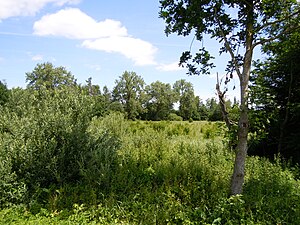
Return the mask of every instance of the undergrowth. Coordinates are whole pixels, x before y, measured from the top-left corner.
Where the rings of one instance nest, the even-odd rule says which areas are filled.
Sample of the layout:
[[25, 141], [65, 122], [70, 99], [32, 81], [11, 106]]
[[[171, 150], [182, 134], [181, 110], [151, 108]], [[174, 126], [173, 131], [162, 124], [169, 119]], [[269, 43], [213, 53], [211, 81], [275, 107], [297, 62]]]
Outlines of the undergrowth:
[[[300, 224], [300, 184], [289, 167], [283, 167], [279, 158], [274, 164], [263, 158], [249, 157], [247, 161], [246, 178], [243, 195], [229, 197], [229, 186], [234, 160], [234, 154], [226, 149], [224, 141], [225, 126], [221, 123], [195, 122], [190, 123], [181, 121], [171, 122], [166, 121], [158, 122], [125, 121], [120, 114], [113, 114], [104, 118], [91, 120], [86, 130], [87, 144], [91, 149], [84, 150], [88, 153], [77, 160], [80, 179], [63, 183], [51, 183], [31, 190], [31, 196], [22, 197], [19, 202], [3, 204], [0, 213], [0, 224]], [[22, 185], [25, 181], [20, 181], [13, 175], [16, 190], [21, 194], [27, 190]]]

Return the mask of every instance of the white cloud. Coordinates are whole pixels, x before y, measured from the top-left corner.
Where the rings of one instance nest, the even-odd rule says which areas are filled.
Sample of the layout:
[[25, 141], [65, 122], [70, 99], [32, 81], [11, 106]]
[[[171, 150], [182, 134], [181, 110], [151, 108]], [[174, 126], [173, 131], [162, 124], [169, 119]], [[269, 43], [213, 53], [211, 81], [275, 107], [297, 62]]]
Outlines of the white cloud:
[[174, 63], [166, 64], [162, 64], [158, 66], [157, 67], [158, 70], [165, 71], [179, 71], [185, 69], [181, 67], [178, 64], [178, 62], [172, 62]]
[[119, 53], [130, 59], [134, 61], [136, 65], [152, 65], [156, 64], [154, 59], [154, 55], [157, 50], [153, 45], [148, 42], [138, 39], [127, 36], [127, 37], [114, 36], [114, 37], [105, 38], [101, 38], [96, 40], [85, 40], [82, 44], [82, 46], [91, 49], [100, 50], [108, 52], [112, 52]]
[[98, 71], [102, 70], [101, 69], [101, 66], [96, 64], [91, 64], [93, 65], [90, 64], [85, 65], [91, 69]]
[[34, 61], [42, 61], [43, 60], [43, 56], [41, 55], [34, 55], [34, 57], [33, 55], [31, 59]]
[[80, 9], [74, 8], [70, 8], [61, 10], [56, 13], [43, 16], [40, 20], [35, 22], [33, 28], [34, 34], [42, 36], [50, 36], [48, 35], [56, 36], [60, 36], [72, 39], [92, 39], [105, 37], [116, 36], [127, 36], [127, 31], [125, 27], [118, 21], [108, 19], [103, 21], [98, 22], [84, 13]]
[[68, 8], [59, 11], [56, 13], [43, 16], [40, 20], [35, 22], [33, 29], [35, 35], [46, 36], [58, 36], [73, 39], [83, 40], [81, 46], [86, 48], [113, 53], [118, 53], [123, 55], [127, 58], [132, 60], [137, 65], [153, 65], [157, 64], [154, 59], [154, 56], [157, 50], [151, 43], [137, 38], [132, 37], [127, 33], [127, 29], [118, 21], [107, 19], [103, 21], [97, 21], [92, 18], [83, 12], [76, 8]]
[[0, 3], [0, 21], [7, 18], [17, 16], [32, 16], [34, 15], [40, 10], [48, 4], [50, 3], [54, 4], [58, 6], [62, 6], [66, 4], [77, 4], [81, 1], [79, 0], [1, 0]]

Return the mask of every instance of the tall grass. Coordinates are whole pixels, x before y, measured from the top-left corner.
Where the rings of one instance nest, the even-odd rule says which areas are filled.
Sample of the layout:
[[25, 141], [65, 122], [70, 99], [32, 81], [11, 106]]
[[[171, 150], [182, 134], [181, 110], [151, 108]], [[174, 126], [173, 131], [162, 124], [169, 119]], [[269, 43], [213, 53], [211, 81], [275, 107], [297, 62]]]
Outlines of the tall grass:
[[[83, 175], [84, 179], [76, 184], [66, 184], [60, 187], [55, 186], [46, 190], [40, 190], [40, 195], [44, 198], [42, 203], [36, 206], [20, 205], [4, 209], [0, 213], [0, 224], [173, 224], [300, 224], [300, 183], [286, 166], [284, 169], [280, 161], [272, 163], [265, 159], [250, 156], [247, 161], [246, 181], [243, 196], [228, 197], [230, 180], [234, 158], [234, 154], [226, 149], [224, 142], [224, 133], [226, 129], [222, 123], [195, 122], [157, 122], [125, 121], [121, 115], [114, 114], [105, 118], [92, 120], [87, 132], [96, 139], [102, 136], [101, 155], [92, 155], [96, 160], [89, 160], [91, 165], [86, 166]], [[118, 139], [110, 140], [111, 135]], [[112, 141], [117, 148], [112, 148]], [[110, 135], [103, 136], [104, 132]], [[103, 168], [98, 170], [97, 166]]]

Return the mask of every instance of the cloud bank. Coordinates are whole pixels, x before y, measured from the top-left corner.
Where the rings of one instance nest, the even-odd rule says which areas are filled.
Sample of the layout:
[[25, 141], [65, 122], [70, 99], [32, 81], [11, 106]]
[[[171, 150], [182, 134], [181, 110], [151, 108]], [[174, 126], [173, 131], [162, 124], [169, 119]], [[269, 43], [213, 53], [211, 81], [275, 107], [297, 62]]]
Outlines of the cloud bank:
[[80, 10], [76, 8], [70, 8], [61, 10], [54, 14], [49, 14], [42, 17], [39, 21], [35, 22], [33, 27], [34, 31], [34, 34], [42, 36], [60, 36], [72, 39], [92, 39], [109, 37], [114, 36], [128, 36], [127, 31], [125, 27], [118, 21], [108, 19], [103, 21], [98, 22], [84, 13]]
[[48, 4], [50, 3], [54, 4], [58, 6], [62, 6], [67, 4], [70, 5], [77, 4], [81, 1], [79, 0], [1, 0], [0, 3], [0, 21], [11, 17], [20, 16], [33, 16]]
[[81, 46], [90, 49], [108, 52], [111, 53], [118, 53], [133, 61], [137, 65], [143, 66], [144, 65], [153, 65], [157, 64], [154, 59], [154, 56], [158, 49], [150, 43], [146, 41], [133, 37], [129, 35], [126, 28], [119, 21], [108, 19], [101, 21], [97, 21], [92, 18], [77, 8], [66, 8], [68, 9], [63, 9], [53, 14], [49, 14], [44, 16], [38, 21], [35, 22], [33, 28], [35, 35], [44, 36], [56, 36], [74, 39], [82, 40]]
[[166, 71], [168, 72], [173, 71], [177, 71], [184, 70], [184, 68], [180, 66], [179, 67], [179, 62], [172, 62], [174, 63], [166, 64], [162, 64], [158, 66], [157, 67], [158, 70], [162, 71]]

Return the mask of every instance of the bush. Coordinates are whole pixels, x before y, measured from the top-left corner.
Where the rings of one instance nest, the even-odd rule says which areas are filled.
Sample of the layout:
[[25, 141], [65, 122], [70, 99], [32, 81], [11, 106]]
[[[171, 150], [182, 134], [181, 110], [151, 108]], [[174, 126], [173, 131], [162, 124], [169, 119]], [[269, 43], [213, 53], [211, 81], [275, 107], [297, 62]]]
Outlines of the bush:
[[[3, 139], [0, 145], [0, 153], [1, 163], [6, 162], [5, 168], [0, 163], [0, 169], [2, 173], [0, 183], [2, 183], [17, 193], [23, 190], [21, 187], [28, 186], [28, 201], [31, 201], [31, 195], [41, 188], [47, 188], [52, 185], [58, 186], [69, 183], [76, 183], [83, 179], [90, 180], [89, 175], [100, 178], [104, 174], [108, 174], [115, 159], [115, 151], [119, 145], [118, 138], [114, 138], [114, 131], [109, 131], [109, 128], [104, 128], [96, 134], [91, 128], [89, 131], [93, 106], [93, 101], [89, 96], [81, 95], [79, 91], [75, 88], [67, 88], [52, 91], [44, 90], [37, 91], [16, 89], [12, 91], [12, 96], [7, 108], [2, 108], [2, 112], [0, 116], [0, 131]], [[13, 201], [7, 196], [2, 196], [3, 201]]]
[[183, 118], [180, 116], [174, 113], [170, 113], [168, 116], [167, 120], [172, 121], [183, 121]]

